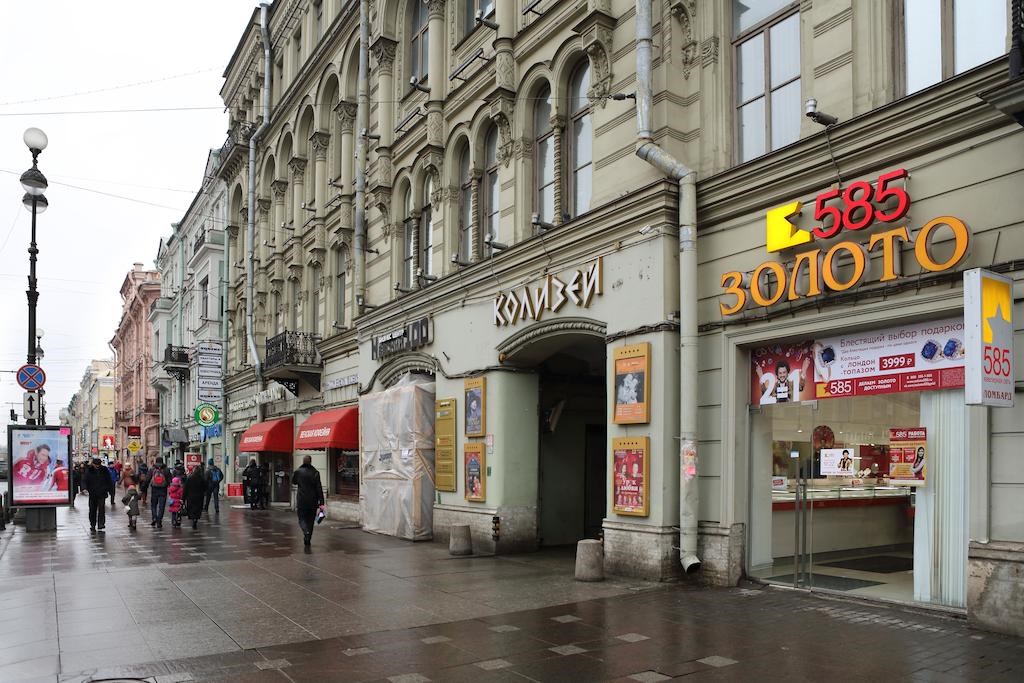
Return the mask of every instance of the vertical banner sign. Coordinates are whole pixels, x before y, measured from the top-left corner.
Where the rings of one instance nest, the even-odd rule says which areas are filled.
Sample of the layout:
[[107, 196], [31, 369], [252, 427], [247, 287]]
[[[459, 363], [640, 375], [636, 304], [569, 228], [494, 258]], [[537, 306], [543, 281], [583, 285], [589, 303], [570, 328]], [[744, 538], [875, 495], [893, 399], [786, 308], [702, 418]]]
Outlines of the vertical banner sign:
[[640, 437], [636, 438], [613, 438], [612, 448], [613, 452], [613, 488], [612, 492], [613, 512], [620, 515], [641, 516], [647, 517], [649, 513], [649, 437]]
[[435, 488], [439, 491], [453, 492], [457, 490], [456, 457], [456, 417], [457, 403], [456, 399], [440, 399], [435, 401]]
[[890, 440], [889, 455], [890, 459], [889, 474], [890, 484], [910, 486], [924, 486], [926, 481], [927, 443], [927, 432], [925, 427], [916, 427], [912, 428], [890, 428]]
[[464, 423], [465, 436], [470, 437], [482, 437], [486, 435], [486, 377], [480, 377], [465, 380], [464, 387], [465, 410]]
[[646, 342], [614, 349], [615, 399], [613, 416], [615, 424], [645, 424], [650, 422], [650, 344]]
[[477, 442], [464, 444], [464, 453], [465, 499], [469, 501], [484, 502], [486, 498], [486, 467], [485, 444]]
[[982, 269], [972, 269], [964, 273], [964, 295], [965, 335], [967, 350], [965, 397], [967, 404], [1001, 407], [1013, 407], [1015, 378], [1013, 363], [1013, 323], [1012, 318], [1013, 296], [1011, 279]]

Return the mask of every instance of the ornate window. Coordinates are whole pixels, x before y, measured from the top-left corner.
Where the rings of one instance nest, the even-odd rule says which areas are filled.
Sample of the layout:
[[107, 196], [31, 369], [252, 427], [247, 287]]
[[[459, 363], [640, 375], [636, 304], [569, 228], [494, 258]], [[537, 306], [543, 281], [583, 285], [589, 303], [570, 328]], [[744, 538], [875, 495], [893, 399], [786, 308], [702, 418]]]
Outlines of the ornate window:
[[404, 199], [405, 217], [403, 235], [403, 259], [402, 278], [401, 283], [404, 288], [411, 288], [415, 275], [415, 259], [412, 208], [411, 188], [406, 190], [405, 201]]
[[[492, 124], [485, 138], [484, 147], [484, 163], [485, 167], [482, 180], [482, 200], [481, 205], [482, 219], [481, 242], [487, 235], [496, 240], [498, 234], [500, 204], [499, 165], [497, 152], [498, 146], [498, 127]], [[484, 242], [481, 246], [484, 255], [489, 255], [493, 252]]]
[[555, 147], [554, 132], [551, 124], [552, 104], [550, 87], [546, 85], [538, 94], [534, 112], [535, 157], [535, 211], [544, 222], [553, 222], [555, 209]]
[[593, 156], [592, 151], [593, 134], [590, 104], [587, 93], [590, 86], [590, 68], [589, 61], [583, 61], [575, 70], [570, 81], [568, 113], [570, 117], [567, 133], [570, 164], [569, 169], [569, 195], [571, 199], [571, 215], [575, 217], [589, 210], [592, 193]]
[[346, 307], [347, 273], [349, 265], [349, 254], [347, 249], [343, 248], [337, 251], [336, 262], [335, 289], [335, 315], [336, 321], [339, 326], [344, 326], [346, 323]]
[[424, 275], [433, 275], [433, 235], [434, 231], [432, 205], [433, 181], [429, 177], [424, 184], [424, 190], [423, 205], [419, 223], [420, 233], [419, 237], [420, 257], [420, 267]]
[[429, 34], [428, 32], [429, 24], [428, 10], [426, 4], [421, 0], [410, 0], [408, 31], [409, 41], [409, 75], [421, 83], [426, 82], [428, 75]]
[[459, 164], [459, 221], [458, 254], [460, 259], [468, 261], [472, 253], [472, 224], [473, 220], [472, 209], [472, 171], [470, 159], [470, 146], [466, 144], [460, 157]]

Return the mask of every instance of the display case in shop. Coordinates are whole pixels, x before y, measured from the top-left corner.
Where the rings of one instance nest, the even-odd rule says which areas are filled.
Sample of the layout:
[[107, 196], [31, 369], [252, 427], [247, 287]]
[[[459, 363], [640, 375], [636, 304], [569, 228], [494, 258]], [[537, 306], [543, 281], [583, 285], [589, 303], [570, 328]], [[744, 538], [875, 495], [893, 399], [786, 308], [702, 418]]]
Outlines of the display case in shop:
[[[816, 508], [833, 507], [855, 507], [859, 506], [913, 504], [913, 488], [880, 484], [850, 485], [842, 485], [822, 480], [813, 480], [808, 484], [806, 497]], [[790, 483], [786, 489], [776, 489], [772, 491], [772, 510], [794, 510], [796, 499], [795, 484]]]

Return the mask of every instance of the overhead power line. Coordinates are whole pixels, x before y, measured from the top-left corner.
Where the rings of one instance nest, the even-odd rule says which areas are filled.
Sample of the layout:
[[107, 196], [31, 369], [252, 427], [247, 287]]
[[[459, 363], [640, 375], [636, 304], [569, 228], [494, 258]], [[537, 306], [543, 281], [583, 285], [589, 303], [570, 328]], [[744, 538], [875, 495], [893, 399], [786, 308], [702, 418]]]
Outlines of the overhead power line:
[[48, 101], [108, 92], [173, 80], [216, 71], [213, 67], [189, 72], [181, 73], [153, 79], [89, 90], [57, 95], [0, 103], [0, 106], [10, 106]]

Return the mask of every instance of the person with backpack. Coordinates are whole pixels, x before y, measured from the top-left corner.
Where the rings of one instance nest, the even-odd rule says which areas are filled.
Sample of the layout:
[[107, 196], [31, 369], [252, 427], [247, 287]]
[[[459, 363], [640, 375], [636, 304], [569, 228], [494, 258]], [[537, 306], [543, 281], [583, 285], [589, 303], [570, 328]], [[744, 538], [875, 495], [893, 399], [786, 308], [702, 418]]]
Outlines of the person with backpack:
[[146, 505], [149, 485], [149, 477], [150, 473], [149, 468], [145, 461], [144, 461], [139, 464], [138, 471], [138, 486], [140, 494], [140, 502], [144, 505]]
[[258, 468], [255, 460], [250, 460], [243, 472], [242, 477], [245, 502], [248, 503], [252, 510], [256, 509], [258, 502]]
[[219, 514], [219, 507], [220, 487], [223, 480], [223, 471], [215, 464], [212, 458], [208, 460], [208, 468], [206, 472], [206, 490], [204, 504], [204, 512], [208, 513], [211, 500], [212, 499], [215, 509], [215, 514]]
[[120, 478], [120, 468], [114, 466], [113, 464], [107, 466], [108, 472], [112, 485], [109, 495], [111, 500], [111, 507], [116, 508], [116, 488]]
[[129, 529], [133, 531], [137, 529], [136, 524], [137, 518], [140, 514], [139, 503], [140, 496], [137, 488], [131, 475], [123, 477], [123, 479], [126, 490], [125, 494], [122, 498], [122, 502], [126, 507], [126, 513], [128, 516]]
[[153, 467], [150, 472], [149, 485], [151, 496], [151, 509], [152, 519], [151, 526], [161, 529], [167, 498], [167, 494], [170, 483], [170, 476], [164, 465], [162, 458], [157, 458]]

